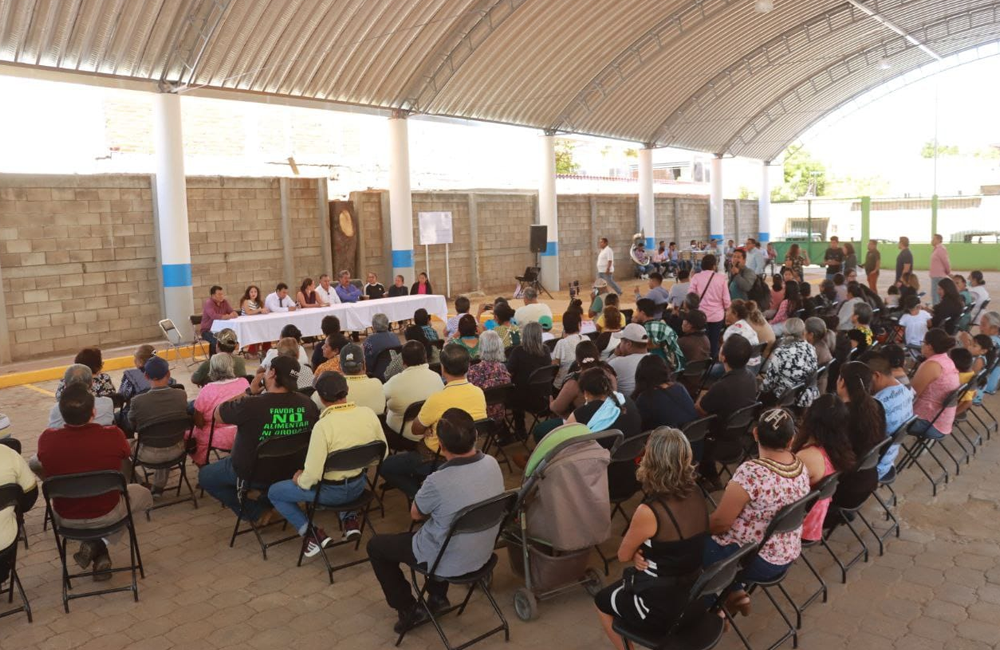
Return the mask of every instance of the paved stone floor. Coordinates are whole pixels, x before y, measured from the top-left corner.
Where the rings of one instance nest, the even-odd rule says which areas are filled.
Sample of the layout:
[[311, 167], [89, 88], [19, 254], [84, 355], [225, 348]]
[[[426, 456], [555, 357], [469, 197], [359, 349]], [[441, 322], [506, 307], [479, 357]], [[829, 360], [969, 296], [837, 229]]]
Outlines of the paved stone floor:
[[[72, 601], [69, 615], [62, 611], [59, 563], [51, 532], [42, 532], [43, 507], [39, 504], [27, 515], [30, 549], [19, 554], [19, 571], [34, 610], [35, 622], [29, 625], [23, 615], [0, 619], [0, 649], [37, 649], [199, 648], [390, 648], [394, 618], [366, 564], [339, 572], [331, 586], [317, 557], [296, 568], [297, 546], [291, 543], [271, 549], [265, 562], [251, 537], [241, 537], [233, 548], [227, 547], [234, 516], [206, 497], [195, 510], [189, 502], [153, 512], [151, 523], [139, 516], [137, 528], [146, 571], [137, 604], [127, 592]], [[902, 534], [888, 542], [886, 553], [854, 568], [845, 587], [827, 554], [820, 548], [807, 551], [830, 583], [829, 603], [815, 605], [806, 613], [799, 643], [806, 649], [975, 650], [1000, 647], [1000, 483], [994, 479], [1000, 460], [1000, 440], [994, 440], [934, 499], [926, 482], [915, 472], [900, 477]], [[509, 647], [495, 636], [480, 647], [553, 648], [607, 647], [589, 597], [580, 589], [541, 604], [541, 617], [528, 624], [517, 619], [510, 599], [519, 584], [502, 553], [492, 587], [512, 627]], [[0, 390], [0, 410], [11, 416], [13, 434], [24, 442], [26, 455], [32, 454], [52, 400], [55, 381]], [[756, 647], [766, 647], [778, 635], [778, 617], [765, 598], [755, 596], [753, 614], [739, 623]], [[476, 595], [465, 615], [444, 619], [445, 629], [457, 643], [494, 623], [486, 599]], [[385, 519], [375, 516], [374, 525], [382, 532], [403, 531], [408, 524], [402, 497], [390, 494]], [[402, 647], [414, 649], [442, 647], [432, 627], [423, 627], [407, 636]], [[788, 580], [792, 593], [801, 595], [812, 583], [803, 566], [794, 567]], [[844, 529], [835, 533], [837, 551], [844, 551], [849, 534]], [[742, 647], [734, 634], [728, 634], [719, 647], [728, 649]], [[190, 377], [182, 365], [175, 364], [175, 375], [182, 383]], [[112, 549], [114, 561], [128, 557], [125, 545]], [[993, 413], [1000, 413], [1000, 397], [986, 400]], [[126, 585], [128, 574], [116, 574], [111, 585]], [[355, 557], [347, 547], [333, 551], [336, 557]], [[507, 476], [508, 487], [519, 485], [518, 476]], [[617, 541], [606, 542], [605, 551], [613, 554]], [[615, 563], [611, 574], [617, 578], [623, 568]]]

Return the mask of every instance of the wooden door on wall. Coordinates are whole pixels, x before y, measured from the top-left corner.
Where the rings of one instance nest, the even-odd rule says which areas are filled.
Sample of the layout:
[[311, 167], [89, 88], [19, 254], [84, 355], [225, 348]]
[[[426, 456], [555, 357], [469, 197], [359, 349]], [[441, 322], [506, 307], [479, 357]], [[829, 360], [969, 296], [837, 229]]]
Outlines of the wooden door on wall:
[[350, 271], [352, 278], [358, 278], [357, 261], [358, 250], [357, 219], [353, 201], [329, 201], [329, 211], [330, 225], [334, 280], [338, 272], [345, 269]]

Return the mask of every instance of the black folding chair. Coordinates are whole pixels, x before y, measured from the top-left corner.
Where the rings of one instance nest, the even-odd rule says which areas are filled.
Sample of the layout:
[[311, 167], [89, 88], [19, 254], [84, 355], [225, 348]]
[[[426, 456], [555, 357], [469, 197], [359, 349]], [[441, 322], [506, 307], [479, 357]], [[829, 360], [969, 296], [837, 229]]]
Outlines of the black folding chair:
[[777, 396], [775, 406], [777, 408], [793, 409], [801, 392], [808, 387], [805, 383], [800, 382], [790, 387]]
[[552, 395], [554, 382], [560, 367], [556, 365], [548, 365], [536, 369], [529, 376], [528, 383], [525, 393], [531, 396], [525, 410], [532, 418], [532, 425], [526, 428], [526, 432], [530, 434], [536, 424], [549, 413], [549, 399]]
[[368, 376], [378, 379], [384, 383], [386, 380], [385, 373], [392, 360], [392, 352], [399, 354], [401, 351], [401, 346], [397, 346], [384, 349], [378, 353], [374, 361], [372, 368], [368, 370]]
[[[616, 465], [630, 465], [635, 469], [635, 460], [643, 454], [652, 431], [648, 431], [628, 439], [620, 438], [611, 451], [611, 457], [609, 467]], [[627, 486], [612, 486], [609, 481], [611, 512], [611, 521], [619, 513], [625, 522], [622, 536], [627, 532], [630, 521], [630, 517], [623, 508], [623, 504], [641, 491], [641, 486], [635, 481]], [[606, 557], [598, 544], [595, 548], [603, 563], [605, 576], [609, 576], [609, 566], [613, 558]], [[607, 432], [622, 435], [618, 430], [610, 430]]]
[[498, 441], [502, 431], [502, 425], [491, 418], [487, 418], [473, 422], [477, 431], [477, 438], [480, 442], [480, 448], [483, 453], [488, 454], [495, 448], [496, 456], [497, 460], [506, 464], [510, 472], [513, 473], [513, 467], [506, 453]]
[[[78, 499], [116, 493], [124, 500], [125, 514], [121, 519], [101, 528], [83, 528], [73, 526], [59, 520], [57, 514], [52, 517], [53, 531], [62, 566], [62, 594], [64, 609], [68, 614], [70, 599], [128, 591], [133, 593], [134, 601], [138, 603], [137, 568], [141, 577], [145, 577], [134, 524], [125, 476], [121, 472], [113, 470], [98, 471], [47, 477], [42, 486], [47, 511], [56, 512], [52, 505], [53, 499]], [[69, 594], [73, 579], [92, 576], [92, 573], [69, 574], [66, 547], [69, 540], [84, 542], [95, 542], [125, 528], [129, 533], [130, 566], [108, 569], [110, 573], [130, 571], [132, 585], [80, 593]]]
[[210, 462], [208, 458], [214, 451], [216, 460], [220, 460], [222, 457], [219, 452], [223, 452], [227, 454], [231, 454], [231, 448], [220, 447], [216, 445], [214, 437], [216, 425], [216, 419], [214, 411], [213, 413], [210, 428], [210, 430], [206, 455], [206, 460]]
[[[501, 624], [454, 648], [454, 650], [461, 650], [502, 631], [505, 637], [505, 641], [509, 641], [509, 626], [490, 589], [492, 574], [499, 557], [493, 552], [488, 561], [480, 568], [460, 576], [445, 577], [436, 575], [437, 569], [453, 538], [460, 535], [484, 532], [495, 528], [499, 538], [499, 532], [513, 511], [518, 495], [517, 490], [511, 490], [469, 506], [455, 514], [446, 537], [434, 561], [429, 568], [423, 563], [411, 567], [411, 580], [417, 595], [416, 602], [408, 617], [412, 620], [419, 608], [423, 608], [444, 644], [449, 650], [453, 649], [439, 622], [439, 618], [455, 610], [462, 615], [477, 585], [488, 599]], [[437, 612], [432, 611], [425, 598], [428, 584], [433, 580], [458, 585], [468, 585], [468, 592], [460, 605], [454, 605]], [[399, 646], [410, 627], [400, 633], [395, 645]], [[423, 586], [419, 585], [418, 574], [424, 578]]]
[[[733, 582], [745, 559], [756, 554], [758, 546], [752, 543], [743, 546], [734, 554], [704, 569], [688, 593], [686, 602], [678, 611], [675, 619], [662, 622], [667, 631], [663, 636], [653, 636], [644, 631], [638, 630], [616, 617], [611, 628], [622, 637], [625, 648], [639, 646], [659, 650], [711, 650], [722, 640], [726, 620], [732, 620], [721, 604], [722, 596]], [[726, 618], [718, 616], [720, 610]]]
[[[327, 570], [331, 585], [333, 582], [333, 572], [369, 561], [367, 557], [333, 566], [326, 554], [326, 549], [354, 543], [356, 552], [359, 548], [365, 528], [368, 523], [371, 504], [375, 497], [374, 492], [366, 488], [359, 497], [348, 503], [336, 505], [320, 504], [319, 499], [321, 488], [326, 485], [335, 485], [343, 482], [323, 479], [314, 487], [315, 495], [311, 503], [307, 504], [306, 510], [308, 518], [307, 534], [313, 535], [315, 531], [313, 524], [318, 509], [337, 513], [346, 512], [360, 512], [360, 533], [355, 540], [345, 539], [330, 544], [326, 547], [320, 546], [320, 552]], [[323, 471], [324, 476], [330, 472], [349, 472], [357, 470], [369, 481], [368, 472], [370, 467], [375, 466], [375, 476], [367, 485], [373, 484], [379, 477], [382, 463], [388, 446], [383, 441], [374, 441], [365, 444], [332, 452], [327, 456]], [[304, 545], [299, 554], [297, 566], [302, 566], [305, 550]], [[300, 537], [296, 534], [276, 542], [289, 541]]]
[[[174, 468], [179, 469], [180, 475], [177, 480], [176, 491], [177, 499], [171, 501], [156, 504], [146, 512], [147, 521], [150, 521], [150, 512], [156, 509], [191, 501], [196, 509], [198, 508], [197, 498], [186, 474], [187, 453], [183, 445], [186, 433], [190, 431], [193, 425], [191, 418], [187, 416], [183, 418], [148, 425], [137, 430], [137, 438], [132, 458], [132, 481], [135, 482], [137, 477], [137, 467], [142, 467], [146, 483], [149, 479], [151, 470], [168, 472]], [[144, 450], [169, 449], [179, 445], [181, 450], [168, 459], [160, 461], [143, 461], [141, 457]], [[181, 489], [183, 485], [187, 486], [189, 497], [180, 500]], [[175, 486], [164, 486], [163, 491], [173, 490]]]
[[[809, 509], [817, 499], [818, 492], [812, 491], [796, 501], [781, 508], [771, 520], [755, 553], [749, 554], [743, 559], [742, 567], [748, 566], [773, 535], [799, 530]], [[777, 611], [786, 626], [786, 630], [778, 640], [769, 646], [769, 650], [773, 650], [781, 645], [790, 637], [793, 641], [793, 649], [798, 647], [798, 629], [791, 621], [772, 594], [769, 588], [776, 587], [790, 603], [792, 599], [782, 584], [789, 572], [790, 566], [778, 576], [767, 581], [749, 582], [742, 577], [743, 572], [737, 577], [737, 581], [746, 582], [748, 586], [747, 594], [751, 595], [758, 586]], [[748, 650], [753, 649], [746, 637], [733, 620], [729, 619], [732, 627]]]
[[13, 595], [15, 586], [21, 599], [21, 606], [0, 612], [0, 618], [15, 614], [21, 611], [25, 612], [29, 623], [33, 622], [30, 604], [17, 573], [17, 554], [19, 546], [19, 538], [23, 528], [21, 505], [24, 495], [22, 488], [16, 484], [7, 484], [0, 486], [0, 512], [8, 508], [13, 508], [18, 528], [18, 533], [13, 541], [7, 548], [0, 550], [0, 587], [8, 580], [7, 590], [0, 588], [0, 596], [6, 590], [8, 597], [8, 603], [13, 603]]
[[688, 390], [696, 402], [698, 397], [705, 385], [714, 363], [711, 359], [705, 359], [686, 363], [684, 370], [680, 374], [679, 380]]
[[[879, 538], [884, 542], [893, 532], [897, 538], [900, 534], [900, 526], [895, 509], [898, 504], [898, 498], [893, 486], [902, 470], [901, 465], [894, 465], [890, 473], [883, 477], [879, 477], [878, 485], [873, 497], [885, 512], [885, 519], [891, 523], [888, 529]], [[893, 447], [898, 446], [901, 450], [903, 441], [909, 433], [909, 429], [917, 418], [913, 416], [901, 425], [897, 429], [892, 435], [888, 444], [883, 452], [882, 457]], [[885, 500], [878, 492], [883, 488], [889, 491], [889, 497]]]
[[[502, 428], [497, 434], [504, 433], [502, 430], [504, 427], [508, 432], [513, 428], [513, 424], [508, 405], [511, 401], [514, 390], [513, 384], [505, 384], [484, 389], [484, 394], [487, 405], [487, 411], [494, 406], [501, 406], [505, 409], [503, 419], [500, 425]], [[488, 453], [488, 449], [484, 447], [484, 453]]]
[[[693, 449], [703, 449], [706, 444], [706, 439], [709, 435], [717, 419], [717, 415], [714, 414], [689, 422], [680, 429], [684, 433]], [[717, 505], [710, 493], [699, 480], [699, 486], [704, 496], [713, 506]]]
[[[936, 496], [938, 486], [943, 483], [947, 484], [951, 478], [948, 469], [941, 459], [934, 452], [934, 447], [940, 447], [949, 457], [956, 466], [956, 473], [961, 470], [958, 460], [942, 442], [943, 439], [937, 439], [928, 437], [924, 434], [927, 429], [922, 427], [918, 422], [914, 422], [908, 429], [909, 434], [917, 439], [907, 448], [904, 444], [905, 453], [903, 459], [898, 465], [904, 469], [915, 465], [932, 484], [932, 495]], [[943, 402], [942, 406], [927, 427], [933, 427], [947, 409], [956, 407], [966, 387], [962, 386], [949, 393]], [[942, 474], [932, 475], [919, 460], [925, 452], [942, 469]]]
[[[831, 501], [829, 512], [840, 515], [836, 522], [831, 528], [824, 530], [821, 544], [831, 556], [841, 572], [842, 578], [842, 583], [846, 584], [848, 571], [858, 562], [862, 560], [867, 563], [869, 558], [869, 550], [868, 546], [853, 522], [868, 499], [866, 497], [862, 502], [853, 507], [842, 507]], [[842, 561], [827, 542], [839, 526], [845, 526], [861, 546], [861, 550], [846, 562]], [[891, 441], [890, 437], [886, 438], [867, 453], [858, 463], [853, 472], [845, 473], [841, 478], [842, 482], [852, 474], [875, 470], [880, 458]], [[883, 555], [883, 544], [878, 534], [865, 519], [859, 517], [865, 525], [878, 541], [880, 555]]]
[[[13, 450], [18, 454], [22, 454], [22, 445], [19, 440], [11, 437], [0, 438], [0, 444], [8, 447]], [[25, 527], [24, 529], [23, 513], [18, 512], [18, 525], [19, 523], [18, 536], [23, 542], [25, 549], [29, 548], [28, 536]]]
[[[303, 467], [310, 439], [310, 432], [293, 435], [269, 438], [260, 443], [255, 451], [249, 475], [246, 480], [238, 480], [237, 493], [240, 502], [240, 506], [230, 543], [232, 549], [237, 536], [253, 531], [266, 561], [267, 549], [278, 544], [289, 541], [289, 537], [266, 543], [261, 534], [262, 528], [253, 520], [249, 520], [250, 528], [240, 531], [246, 504], [250, 498], [249, 493], [257, 489], [264, 495], [270, 485], [279, 481], [291, 479], [295, 472]], [[266, 526], [274, 525], [281, 522], [272, 522]]]
[[754, 443], [750, 432], [757, 418], [758, 411], [762, 405], [759, 401], [732, 412], [726, 421], [721, 435], [717, 437], [709, 436], [713, 441], [713, 451], [715, 460], [728, 475], [732, 476], [731, 467], [737, 466], [747, 459]]
[[[796, 628], [801, 629], [803, 612], [816, 601], [816, 599], [822, 597], [822, 602], [826, 603], [828, 599], [828, 586], [821, 574], [810, 561], [804, 550], [821, 544], [821, 539], [815, 540], [809, 540], [801, 539], [801, 546], [802, 550], [800, 557], [819, 584], [819, 588], [810, 594], [799, 604], [785, 594], [796, 615]], [[813, 487], [816, 497], [810, 509], [817, 503], [833, 496], [839, 483], [840, 473], [835, 471], [834, 473], [822, 479]]]

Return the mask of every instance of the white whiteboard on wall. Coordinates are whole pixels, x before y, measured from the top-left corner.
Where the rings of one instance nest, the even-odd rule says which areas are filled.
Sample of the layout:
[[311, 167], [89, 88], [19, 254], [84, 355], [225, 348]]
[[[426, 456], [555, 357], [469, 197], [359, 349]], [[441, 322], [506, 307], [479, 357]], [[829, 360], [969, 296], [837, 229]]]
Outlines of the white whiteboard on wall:
[[419, 236], [419, 245], [426, 245], [449, 244], [453, 243], [452, 212], [418, 212]]

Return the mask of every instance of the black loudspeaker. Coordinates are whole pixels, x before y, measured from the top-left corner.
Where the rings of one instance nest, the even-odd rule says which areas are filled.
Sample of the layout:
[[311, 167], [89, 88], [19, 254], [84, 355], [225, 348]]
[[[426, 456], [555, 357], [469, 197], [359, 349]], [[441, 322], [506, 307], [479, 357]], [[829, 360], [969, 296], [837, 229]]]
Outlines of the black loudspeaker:
[[530, 225], [530, 252], [535, 253], [544, 253], [547, 248], [547, 225]]

